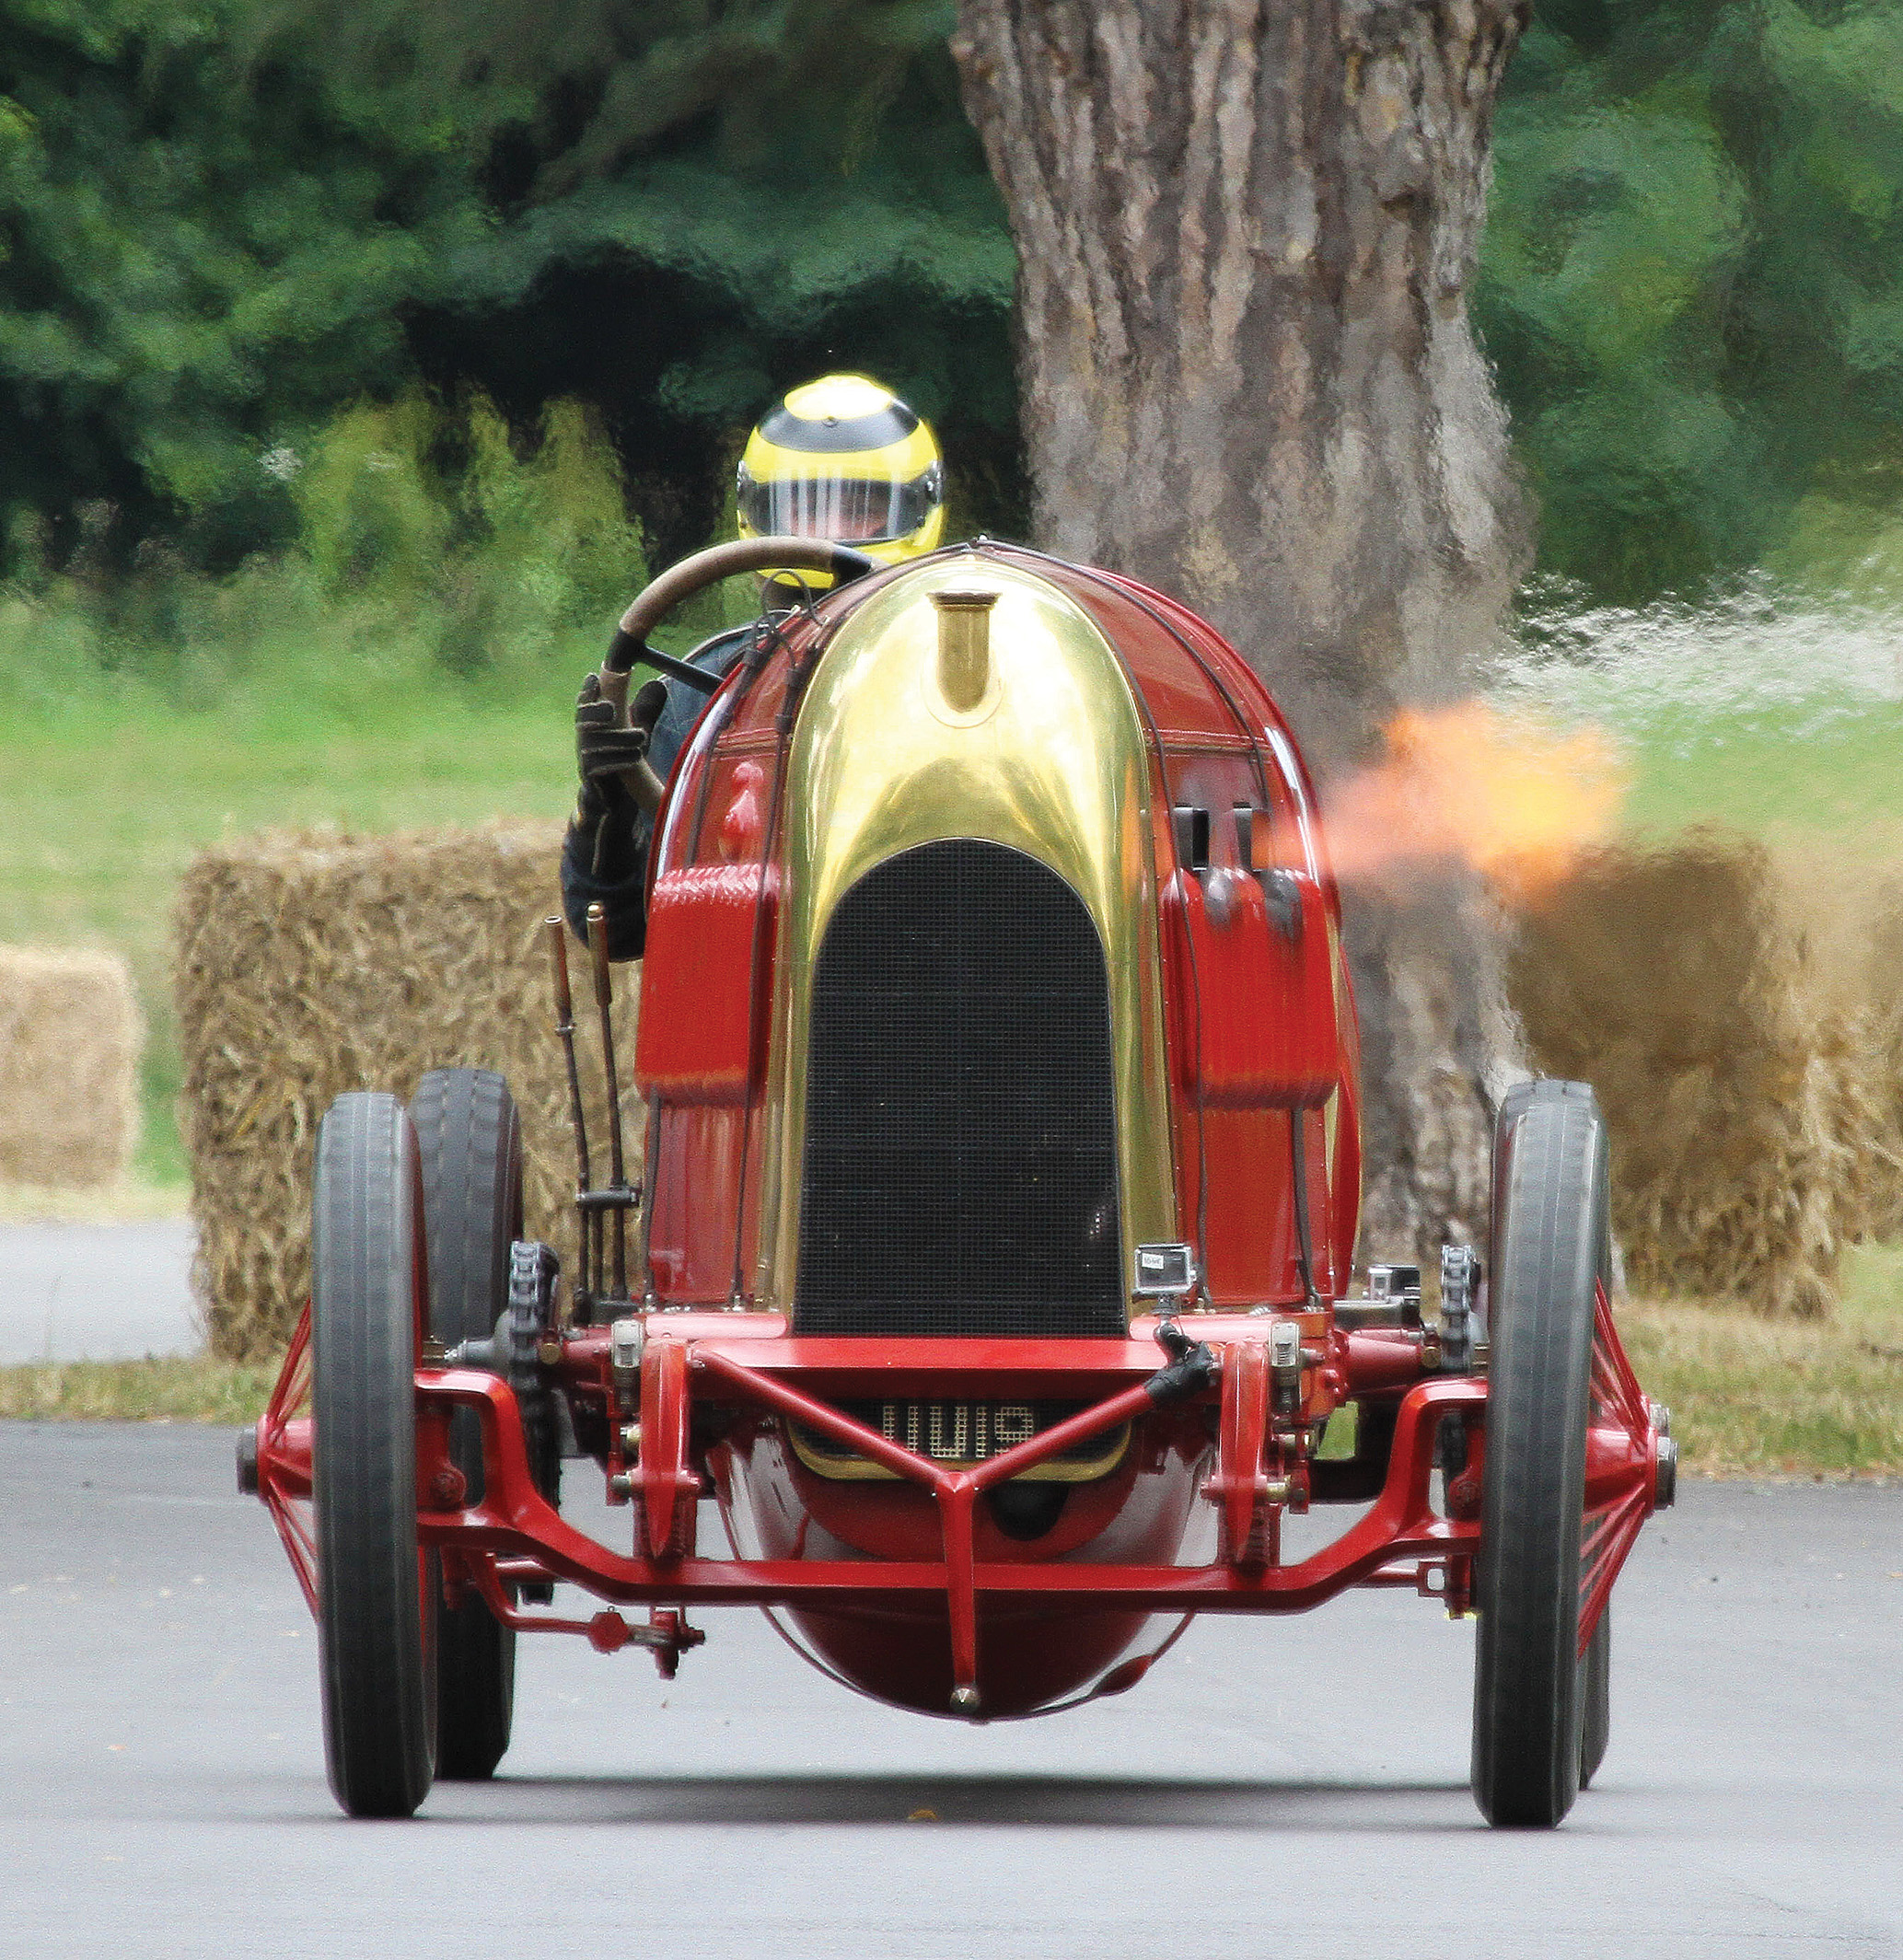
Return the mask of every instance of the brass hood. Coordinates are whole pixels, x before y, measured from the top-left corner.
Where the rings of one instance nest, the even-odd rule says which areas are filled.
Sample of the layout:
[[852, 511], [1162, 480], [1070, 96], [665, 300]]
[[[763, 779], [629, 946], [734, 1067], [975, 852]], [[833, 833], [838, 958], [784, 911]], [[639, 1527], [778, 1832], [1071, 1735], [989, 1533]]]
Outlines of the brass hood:
[[[864, 875], [900, 852], [946, 839], [979, 839], [1026, 852], [1062, 877], [1084, 902], [1100, 935], [1108, 967], [1125, 1284], [1137, 1243], [1178, 1239], [1158, 944], [1150, 766], [1140, 710], [1123, 669], [1097, 626], [1061, 590], [1023, 568], [969, 554], [929, 561], [875, 594], [839, 628], [808, 684], [791, 740], [784, 800], [784, 867], [774, 1002], [757, 1304], [790, 1309], [797, 1259], [813, 964], [835, 907]], [[995, 593], [981, 664], [970, 652], [970, 597]], [[946, 656], [941, 622], [966, 635]]]

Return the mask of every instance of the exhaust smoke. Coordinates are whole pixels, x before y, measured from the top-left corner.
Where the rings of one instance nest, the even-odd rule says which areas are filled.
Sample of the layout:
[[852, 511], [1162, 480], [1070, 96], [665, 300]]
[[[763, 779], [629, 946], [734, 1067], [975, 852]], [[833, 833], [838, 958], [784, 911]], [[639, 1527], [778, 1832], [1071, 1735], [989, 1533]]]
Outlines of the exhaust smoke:
[[1511, 906], [1530, 907], [1563, 880], [1584, 854], [1614, 837], [1628, 778], [1613, 738], [1595, 726], [1561, 732], [1537, 715], [1505, 712], [1484, 701], [1471, 700], [1437, 709], [1402, 709], [1384, 731], [1385, 757], [1344, 778], [1324, 797], [1327, 830], [1335, 870], [1342, 882], [1396, 888], [1433, 872], [1457, 866], [1476, 872]]

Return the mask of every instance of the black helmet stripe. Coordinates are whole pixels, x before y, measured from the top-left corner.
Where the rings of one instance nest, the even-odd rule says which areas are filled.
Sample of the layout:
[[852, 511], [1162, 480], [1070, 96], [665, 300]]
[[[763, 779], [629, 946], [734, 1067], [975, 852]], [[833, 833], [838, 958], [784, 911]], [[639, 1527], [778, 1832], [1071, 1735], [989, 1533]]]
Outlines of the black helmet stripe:
[[793, 452], [818, 454], [878, 450], [905, 440], [919, 425], [919, 417], [902, 402], [895, 400], [884, 407], [859, 417], [829, 421], [801, 417], [782, 403], [772, 410], [759, 424], [759, 434], [766, 442]]

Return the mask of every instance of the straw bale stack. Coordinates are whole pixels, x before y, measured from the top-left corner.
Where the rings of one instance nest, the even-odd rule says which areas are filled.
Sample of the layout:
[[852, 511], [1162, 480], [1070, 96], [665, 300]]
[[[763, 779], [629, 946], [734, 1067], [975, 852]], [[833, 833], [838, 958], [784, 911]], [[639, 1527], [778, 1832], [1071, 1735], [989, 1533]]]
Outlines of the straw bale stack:
[[1884, 1240], [1903, 1236], [1903, 884], [1893, 880], [1881, 884], [1872, 899], [1873, 919], [1866, 979], [1867, 1034], [1882, 1087], [1880, 1153], [1873, 1183], [1871, 1236]]
[[1886, 1200], [1886, 1129], [1894, 1083], [1866, 1003], [1843, 999], [1819, 980], [1793, 906], [1763, 847], [1741, 837], [1695, 830], [1664, 849], [1600, 852], [1524, 926], [1509, 968], [1509, 988], [1537, 1063], [1545, 1073], [1594, 1082], [1606, 1110], [1613, 1145], [1614, 1224], [1634, 1289], [1738, 1299], [1767, 1312], [1814, 1316], [1832, 1308], [1843, 1247], [1874, 1231]]
[[75, 1191], [110, 1187], [124, 1177], [140, 1134], [137, 1072], [145, 1032], [129, 968], [122, 957], [100, 951], [0, 946], [0, 1183]]
[[[352, 1088], [384, 1088], [408, 1099], [423, 1072], [446, 1064], [497, 1068], [507, 1076], [522, 1114], [527, 1170], [526, 1230], [557, 1246], [572, 1268], [574, 1166], [563, 1056], [554, 1033], [544, 918], [559, 908], [558, 825], [516, 821], [457, 831], [360, 840], [324, 832], [249, 837], [202, 853], [183, 878], [175, 920], [175, 980], [186, 1075], [180, 1119], [192, 1167], [199, 1250], [195, 1282], [214, 1351], [232, 1360], [262, 1356], [283, 1343], [307, 1293], [311, 1161], [317, 1128], [334, 1096]], [[599, 1148], [605, 1117], [585, 958], [571, 946], [593, 1142]], [[617, 1040], [624, 1064], [632, 1055], [635, 969], [617, 969]], [[639, 1151], [638, 1108], [628, 1129], [631, 1158]]]

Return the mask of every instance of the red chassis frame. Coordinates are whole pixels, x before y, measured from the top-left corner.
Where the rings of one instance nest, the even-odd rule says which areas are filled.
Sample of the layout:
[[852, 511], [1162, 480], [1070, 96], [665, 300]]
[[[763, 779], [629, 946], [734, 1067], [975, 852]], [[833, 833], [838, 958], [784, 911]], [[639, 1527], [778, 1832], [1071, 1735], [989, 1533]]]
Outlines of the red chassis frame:
[[[608, 1328], [570, 1331], [552, 1367], [572, 1398], [598, 1400], [608, 1413], [609, 1499], [634, 1505], [635, 1550], [621, 1556], [569, 1525], [534, 1486], [515, 1392], [489, 1372], [423, 1364], [416, 1370], [419, 1543], [439, 1548], [451, 1602], [473, 1585], [503, 1621], [520, 1629], [582, 1633], [605, 1652], [634, 1641], [656, 1648], [665, 1672], [699, 1638], [678, 1610], [692, 1605], [945, 1604], [951, 1635], [955, 1709], [976, 1712], [980, 1598], [1164, 1613], [1305, 1611], [1352, 1586], [1408, 1586], [1467, 1610], [1479, 1544], [1486, 1383], [1429, 1373], [1420, 1333], [1398, 1329], [1341, 1330], [1321, 1311], [1298, 1316], [1304, 1341], [1299, 1405], [1278, 1413], [1266, 1316], [1196, 1314], [1178, 1323], [1213, 1351], [1219, 1377], [1181, 1405], [1214, 1410], [1215, 1468], [1201, 1491], [1219, 1509], [1220, 1551], [1199, 1566], [978, 1560], [973, 1543], [973, 1510], [981, 1492], [1097, 1434], [1155, 1411], [1156, 1320], [1138, 1318], [1126, 1340], [791, 1337], [779, 1316], [679, 1312], [645, 1316], [638, 1393], [639, 1460], [621, 1461], [618, 1394]], [[691, 1457], [695, 1404], [798, 1420], [930, 1491], [939, 1507], [940, 1560], [700, 1558], [693, 1544], [701, 1479]], [[1586, 1467], [1579, 1648], [1584, 1654], [1618, 1573], [1657, 1496], [1658, 1436], [1601, 1293], [1597, 1304]], [[1342, 1402], [1369, 1397], [1398, 1398], [1389, 1464], [1373, 1505], [1332, 1543], [1293, 1566], [1280, 1559], [1281, 1513], [1307, 1508], [1309, 1464], [1296, 1439]], [[851, 1397], [1084, 1400], [1081, 1411], [982, 1463], [951, 1467], [906, 1448], [832, 1406]], [[258, 1485], [315, 1612], [307, 1310], [258, 1432]], [[575, 1583], [607, 1600], [657, 1607], [653, 1627], [635, 1630], [612, 1610], [582, 1621], [521, 1610], [509, 1588], [553, 1579]], [[472, 1506], [448, 1449], [448, 1416], [459, 1405], [479, 1413], [483, 1441], [485, 1495]], [[1462, 1418], [1469, 1440], [1467, 1467], [1447, 1480], [1445, 1513], [1429, 1497], [1436, 1433], [1448, 1416]]]

